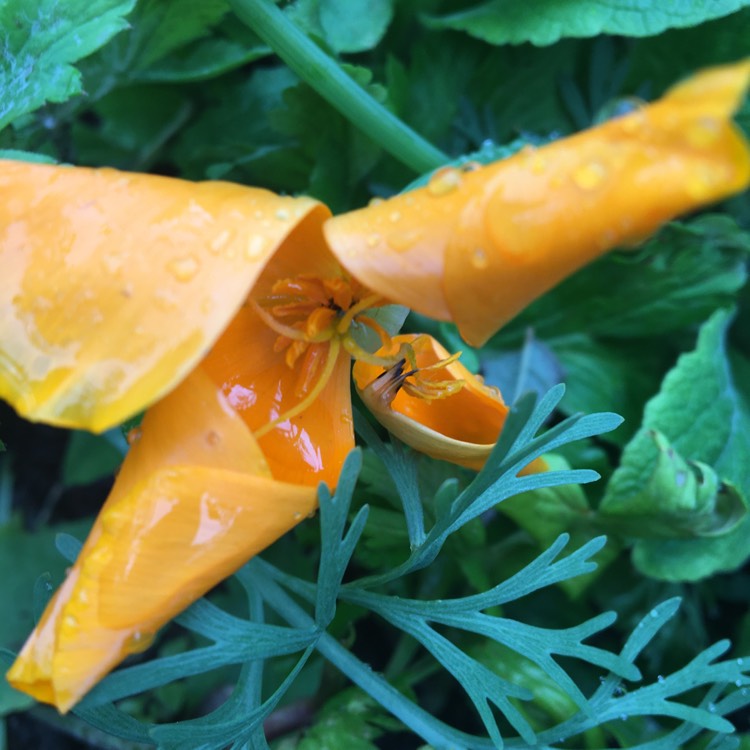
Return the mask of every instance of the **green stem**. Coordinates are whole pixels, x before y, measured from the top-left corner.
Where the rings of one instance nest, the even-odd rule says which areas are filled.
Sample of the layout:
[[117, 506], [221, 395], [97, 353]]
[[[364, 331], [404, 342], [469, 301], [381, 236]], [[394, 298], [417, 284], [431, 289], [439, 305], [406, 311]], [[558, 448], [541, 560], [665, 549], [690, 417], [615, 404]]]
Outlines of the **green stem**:
[[[490, 750], [495, 746], [488, 740], [461, 732], [445, 724], [409, 700], [387, 681], [343, 647], [335, 638], [323, 631], [317, 640], [316, 649], [354, 683], [371, 696], [387, 710], [428, 743], [438, 749], [471, 748], [477, 750]], [[239, 576], [247, 576], [269, 606], [289, 623], [297, 627], [308, 628], [314, 625], [314, 620], [284, 592], [282, 588], [267, 576], [263, 568], [254, 560], [239, 572]]]
[[256, 33], [300, 78], [306, 82], [344, 116], [387, 151], [419, 174], [433, 170], [448, 161], [449, 157], [433, 146], [380, 104], [360, 86], [333, 60], [302, 32], [269, 0], [229, 0], [236, 15]]

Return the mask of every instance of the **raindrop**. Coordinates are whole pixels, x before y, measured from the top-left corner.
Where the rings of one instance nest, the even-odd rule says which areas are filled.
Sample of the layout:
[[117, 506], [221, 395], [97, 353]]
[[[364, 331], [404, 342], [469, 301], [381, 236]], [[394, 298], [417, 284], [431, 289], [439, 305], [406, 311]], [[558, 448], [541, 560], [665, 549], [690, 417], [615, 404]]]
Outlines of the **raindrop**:
[[665, 679], [663, 675], [658, 675], [657, 680], [660, 683], [664, 683], [665, 681]]
[[302, 513], [298, 512], [293, 513], [293, 517], [294, 521], [300, 521], [303, 517]]
[[480, 248], [475, 248], [471, 255], [471, 264], [477, 269], [482, 270], [488, 267], [488, 258], [486, 253], [484, 249]]
[[199, 262], [193, 255], [189, 255], [179, 258], [172, 259], [167, 265], [167, 269], [179, 282], [186, 282], [191, 280], [197, 273], [199, 269]]
[[685, 133], [688, 143], [692, 146], [698, 148], [706, 148], [712, 146], [719, 139], [721, 132], [720, 122], [717, 119], [709, 117], [703, 117], [687, 126]]
[[494, 141], [493, 140], [488, 138], [488, 139], [483, 140], [480, 146], [481, 150], [487, 150], [492, 149], [495, 145]]
[[736, 664], [739, 666], [743, 666], [744, 662], [743, 657], [742, 659], [741, 657], [736, 660]]
[[743, 683], [741, 679], [738, 678], [735, 682], [735, 684], [737, 687], [741, 687]]
[[652, 609], [650, 613], [650, 616], [653, 618], [657, 618], [659, 613], [658, 612], [656, 609]]
[[390, 214], [389, 218], [392, 223], [396, 223], [401, 220], [401, 215], [399, 211], [394, 211]]
[[427, 188], [429, 193], [434, 196], [444, 196], [454, 191], [460, 186], [462, 179], [461, 171], [453, 167], [444, 167], [433, 173], [429, 180]]
[[380, 235], [376, 234], [371, 234], [366, 238], [366, 243], [369, 248], [375, 248], [380, 241]]
[[633, 132], [641, 123], [644, 118], [637, 116], [633, 117], [633, 115], [641, 115], [646, 104], [645, 101], [637, 97], [624, 97], [611, 100], [599, 110], [593, 124], [600, 124], [608, 120], [623, 118], [628, 118], [623, 120], [623, 126], [630, 125]]
[[711, 713], [715, 713], [716, 709], [716, 705], [712, 702], [710, 702], [707, 707], [709, 712]]
[[619, 718], [620, 718], [621, 721], [627, 721], [629, 717], [625, 714], [621, 714]]
[[462, 164], [460, 168], [463, 173], [468, 173], [476, 171], [481, 169], [483, 165], [477, 161], [471, 160]]
[[572, 177], [575, 184], [583, 190], [593, 190], [601, 186], [607, 175], [607, 171], [603, 164], [593, 161], [580, 166], [574, 170]]
[[68, 628], [74, 628], [78, 626], [78, 620], [72, 615], [66, 615], [63, 619], [63, 625]]
[[144, 651], [153, 643], [154, 637], [154, 633], [146, 633], [136, 630], [129, 636], [124, 645], [125, 650], [130, 653], [139, 653]]
[[283, 221], [287, 221], [291, 218], [288, 210], [281, 208], [276, 211], [275, 215], [278, 220]]
[[381, 205], [385, 202], [383, 198], [379, 197], [373, 197], [368, 203], [369, 208], [370, 207], [375, 207]]
[[206, 435], [206, 442], [211, 446], [215, 447], [221, 443], [221, 435], [214, 430], [209, 430]]
[[142, 437], [142, 429], [139, 427], [133, 427], [127, 432], [126, 439], [129, 445], [131, 446], [139, 442]]
[[422, 234], [421, 230], [416, 229], [412, 229], [407, 231], [397, 232], [388, 237], [388, 243], [395, 251], [402, 252], [408, 250], [419, 240]]
[[210, 251], [214, 254], [218, 254], [225, 246], [229, 240], [231, 236], [229, 230], [224, 230], [216, 237], [210, 242], [209, 247]]
[[248, 260], [257, 260], [263, 255], [266, 242], [266, 238], [259, 234], [251, 236], [251, 237], [246, 248], [245, 255]]

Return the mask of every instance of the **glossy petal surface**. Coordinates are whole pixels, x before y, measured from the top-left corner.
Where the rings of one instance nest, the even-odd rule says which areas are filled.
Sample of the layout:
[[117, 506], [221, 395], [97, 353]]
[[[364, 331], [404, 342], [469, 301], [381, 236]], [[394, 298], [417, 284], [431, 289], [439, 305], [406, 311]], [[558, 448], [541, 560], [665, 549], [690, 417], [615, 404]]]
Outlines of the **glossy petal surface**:
[[317, 506], [314, 489], [279, 482], [271, 478], [263, 456], [247, 428], [208, 377], [199, 370], [147, 414], [142, 425], [142, 435], [129, 454], [113, 490], [71, 572], [55, 596], [7, 676], [12, 685], [65, 711], [128, 654], [142, 649], [162, 625], [309, 514]]
[[[382, 404], [368, 392], [367, 386], [383, 373], [383, 368], [357, 361], [354, 366], [353, 374], [358, 391], [367, 405], [379, 421], [397, 437], [418, 450], [430, 456], [476, 469], [481, 468], [500, 434], [508, 409], [497, 390], [487, 387], [458, 361], [437, 369], [422, 372], [421, 377], [435, 382], [446, 381], [463, 381], [464, 386], [459, 392], [441, 399], [429, 401], [414, 396], [401, 389], [389, 405]], [[413, 345], [419, 367], [430, 367], [450, 355], [439, 342], [427, 335], [418, 336], [411, 334], [393, 337], [395, 346], [407, 341]]]
[[222, 183], [192, 183], [163, 177], [129, 174], [109, 169], [91, 169], [2, 161], [0, 167], [0, 394], [30, 419], [100, 431], [120, 422], [170, 390], [196, 365], [234, 315], [272, 254], [297, 222], [316, 208], [314, 200], [282, 198], [266, 191]]
[[327, 222], [326, 234], [341, 263], [371, 289], [434, 318], [455, 320], [466, 341], [478, 346], [539, 295], [582, 266], [616, 246], [641, 240], [668, 220], [744, 189], [750, 180], [749, 146], [730, 120], [748, 85], [750, 62], [705, 71], [674, 88], [661, 101], [574, 136], [470, 172], [440, 171], [428, 186]]
[[[296, 393], [301, 377], [302, 357], [297, 368], [289, 368], [285, 362], [284, 352], [274, 350], [278, 334], [263, 323], [251, 307], [246, 305], [239, 312], [201, 366], [222, 389], [226, 399], [252, 430], [258, 430], [294, 406], [300, 398]], [[259, 443], [274, 477], [280, 480], [314, 486], [322, 480], [335, 487], [344, 458], [354, 446], [350, 385], [350, 357], [342, 350], [336, 361], [333, 373], [322, 393], [303, 413], [282, 423], [260, 439]], [[342, 274], [339, 265], [325, 246], [318, 221], [311, 217], [299, 226], [269, 264], [253, 291], [252, 297], [260, 298], [269, 293], [274, 281], [302, 274], [329, 277]], [[328, 351], [328, 343], [312, 346], [307, 356], [324, 358]]]

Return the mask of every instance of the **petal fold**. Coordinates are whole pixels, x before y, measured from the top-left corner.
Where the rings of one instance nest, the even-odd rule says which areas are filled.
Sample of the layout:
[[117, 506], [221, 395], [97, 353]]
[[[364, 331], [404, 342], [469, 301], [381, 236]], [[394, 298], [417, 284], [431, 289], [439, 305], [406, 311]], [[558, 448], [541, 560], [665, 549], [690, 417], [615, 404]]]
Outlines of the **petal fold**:
[[56, 593], [7, 676], [13, 686], [65, 712], [127, 655], [144, 649], [161, 626], [313, 511], [317, 505], [315, 489], [274, 481], [255, 440], [207, 375], [199, 370], [145, 415], [141, 435], [130, 451], [112, 491], [68, 577]]
[[[474, 469], [481, 469], [495, 444], [504, 424], [508, 410], [498, 390], [486, 386], [457, 360], [437, 369], [420, 372], [420, 376], [437, 384], [463, 382], [463, 387], [457, 393], [434, 400], [427, 400], [409, 394], [406, 389], [400, 388], [393, 399], [381, 397], [377, 379], [381, 375], [387, 377], [382, 367], [356, 361], [353, 370], [353, 376], [360, 396], [376, 418], [395, 436], [417, 450], [430, 456]], [[450, 353], [437, 341], [429, 335], [404, 334], [393, 338], [394, 350], [404, 343], [412, 344], [418, 368], [429, 368], [448, 358]]]
[[507, 159], [470, 172], [449, 168], [436, 172], [428, 186], [328, 221], [324, 229], [337, 258], [361, 282], [390, 299], [435, 318], [455, 321], [466, 341], [479, 346], [534, 299], [579, 268], [614, 247], [642, 240], [666, 221], [744, 189], [750, 181], [750, 153], [747, 142], [730, 120], [744, 96], [750, 77], [750, 61], [703, 71], [672, 89], [659, 101], [579, 134], [536, 149], [529, 148]]
[[163, 177], [123, 173], [110, 169], [94, 169], [0, 161], [0, 358], [0, 394], [25, 417], [54, 424], [102, 431], [133, 415], [173, 388], [200, 360], [232, 318], [275, 251], [301, 219], [312, 214], [322, 221], [328, 211], [311, 199], [280, 197], [267, 191], [218, 182], [195, 183]]

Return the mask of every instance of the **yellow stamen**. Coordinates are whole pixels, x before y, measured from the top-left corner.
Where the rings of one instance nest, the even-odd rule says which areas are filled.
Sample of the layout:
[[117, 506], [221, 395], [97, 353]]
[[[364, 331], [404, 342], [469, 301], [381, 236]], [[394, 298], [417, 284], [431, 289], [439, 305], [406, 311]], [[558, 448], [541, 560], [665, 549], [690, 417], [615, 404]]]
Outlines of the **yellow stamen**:
[[354, 359], [363, 361], [369, 364], [386, 368], [392, 367], [399, 361], [408, 357], [408, 351], [412, 347], [408, 344], [402, 344], [397, 353], [389, 357], [385, 357], [372, 354], [364, 349], [349, 335], [345, 335], [341, 339], [344, 348]]
[[304, 331], [291, 326], [286, 325], [280, 322], [272, 315], [265, 310], [254, 300], [249, 300], [254, 310], [265, 324], [281, 335], [295, 341], [303, 341], [309, 343], [320, 343], [328, 340], [333, 337], [333, 330], [329, 328], [321, 331], [313, 336]]
[[319, 379], [316, 384], [305, 398], [293, 407], [253, 433], [255, 438], [259, 439], [268, 433], [279, 424], [284, 422], [297, 416], [306, 410], [321, 394], [331, 377], [342, 345], [338, 339], [332, 338], [330, 342], [327, 356], [324, 367]]

